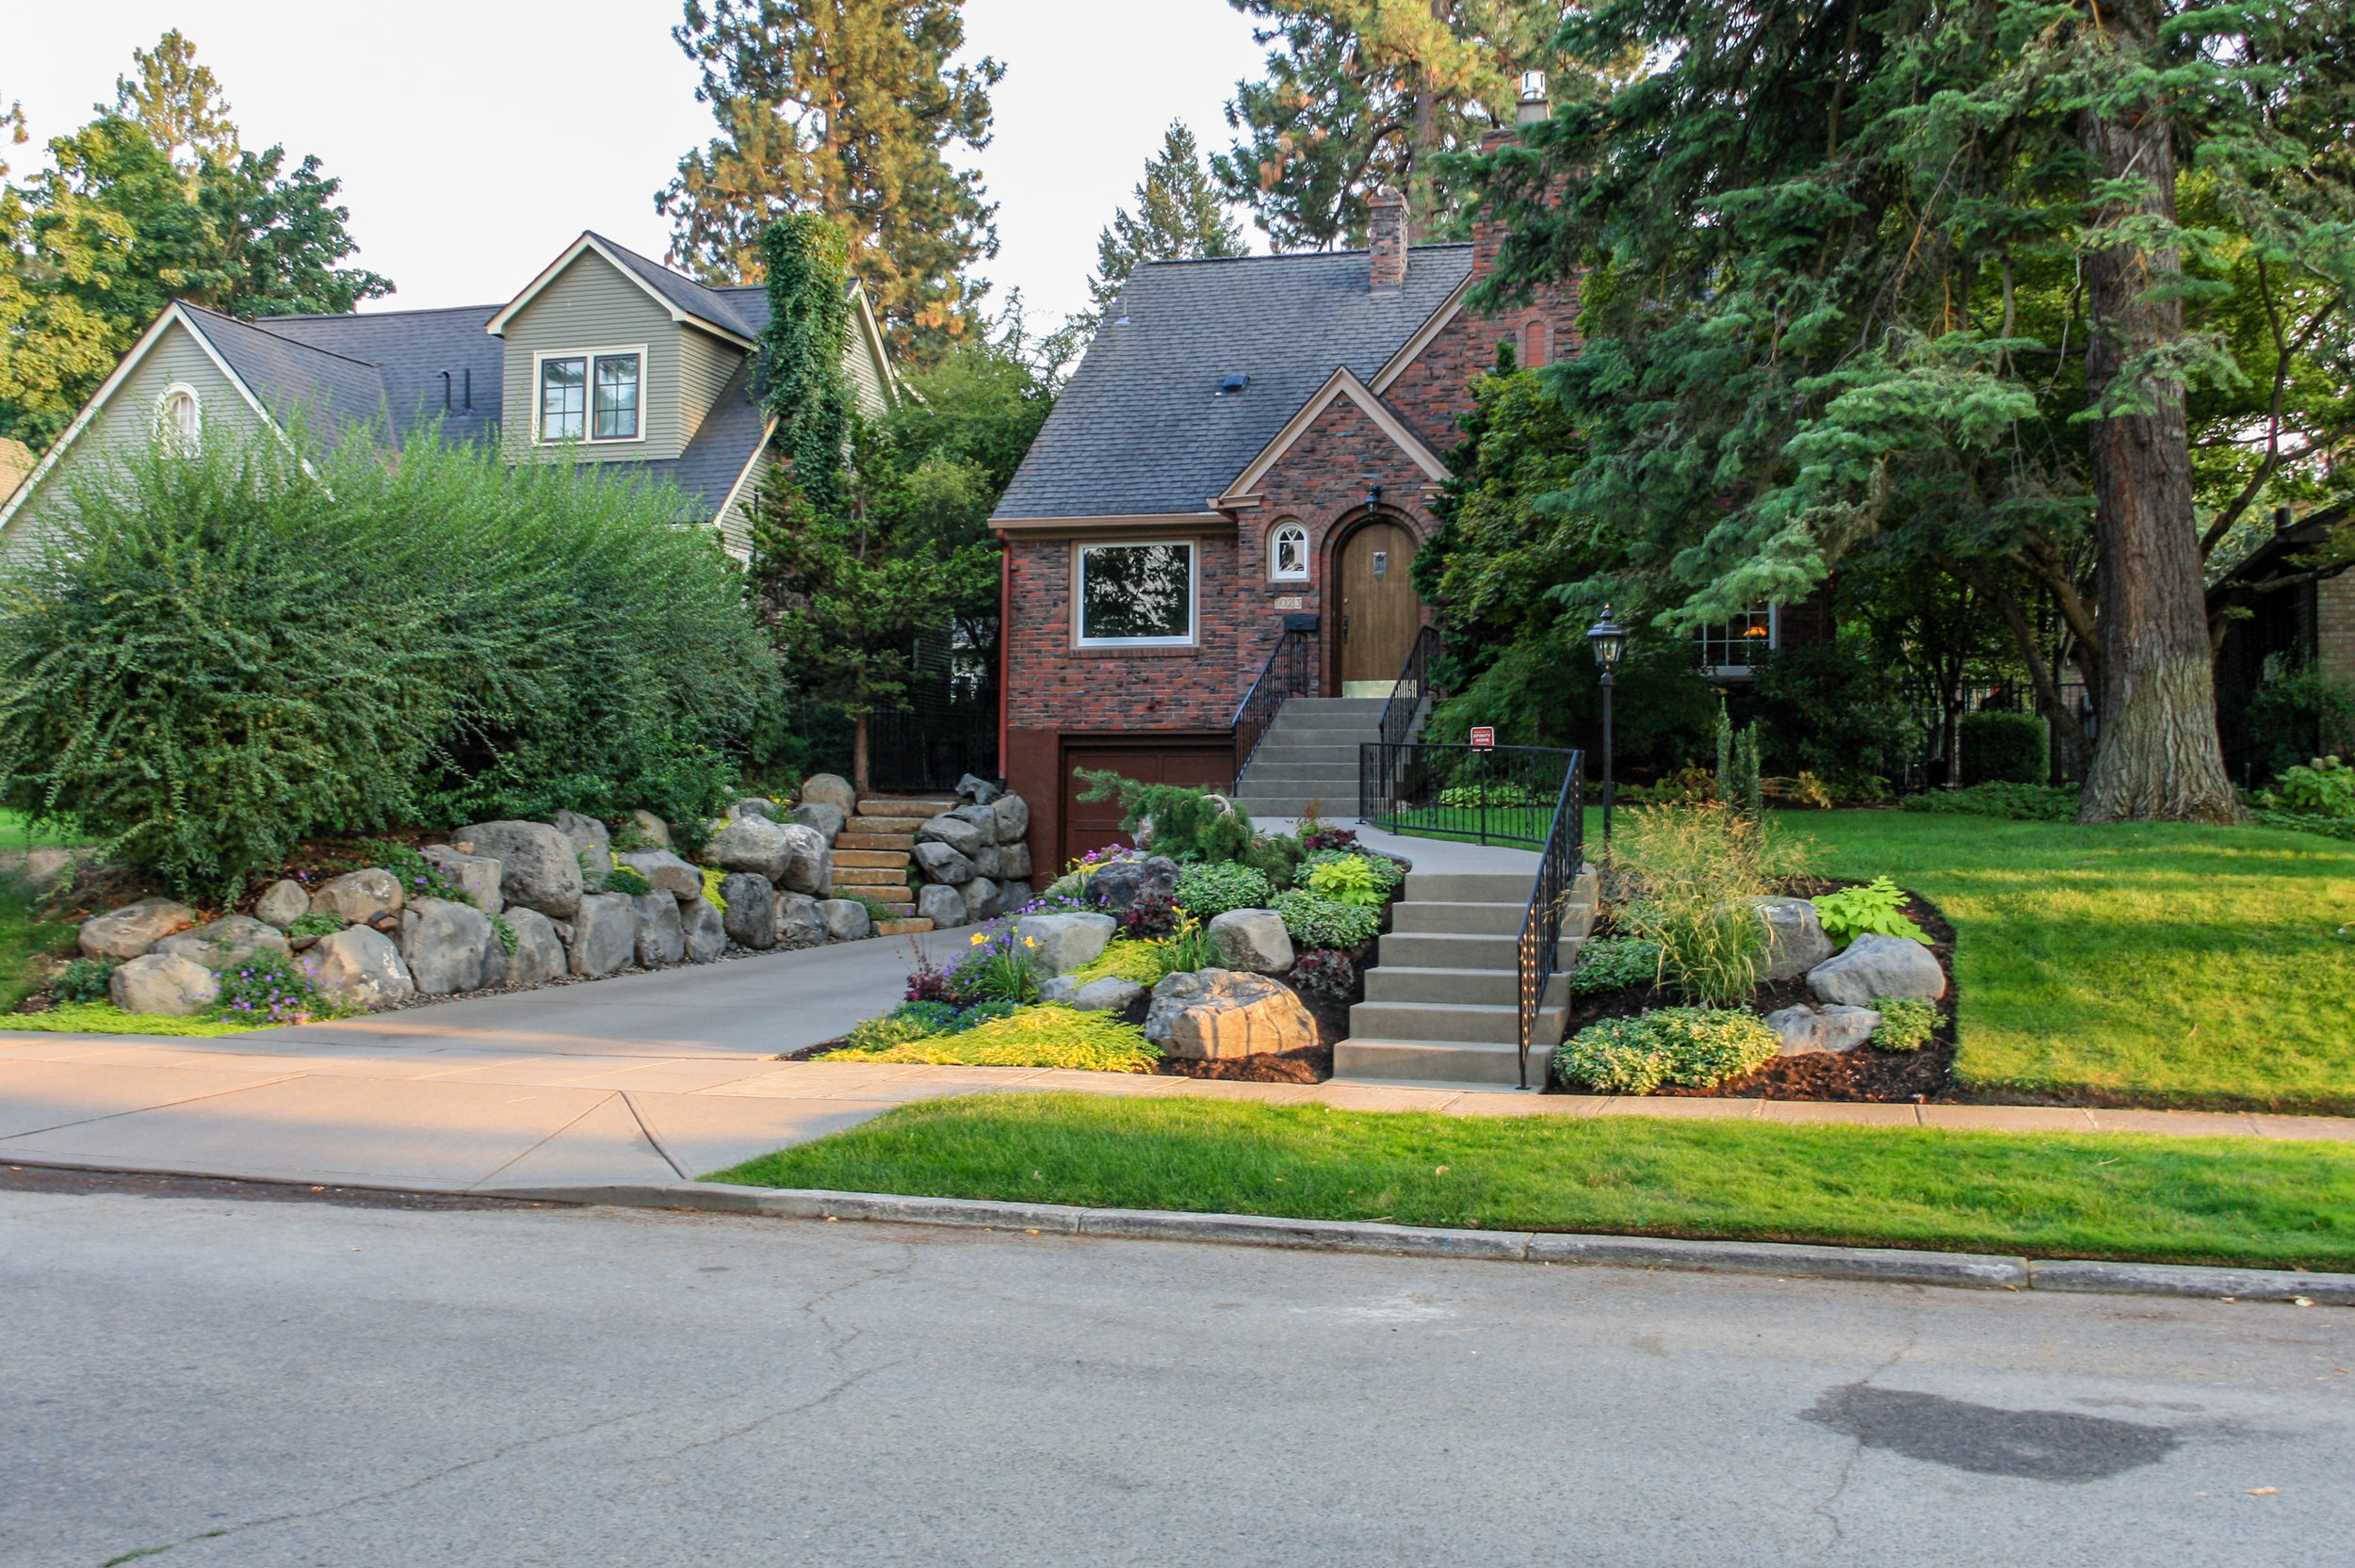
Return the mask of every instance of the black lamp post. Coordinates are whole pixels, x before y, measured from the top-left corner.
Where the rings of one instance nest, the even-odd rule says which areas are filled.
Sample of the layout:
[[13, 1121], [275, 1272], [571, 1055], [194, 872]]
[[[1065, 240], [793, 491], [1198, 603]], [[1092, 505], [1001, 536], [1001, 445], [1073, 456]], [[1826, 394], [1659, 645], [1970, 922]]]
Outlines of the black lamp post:
[[1598, 665], [1602, 704], [1602, 843], [1607, 850], [1610, 840], [1614, 787], [1613, 766], [1613, 689], [1616, 670], [1625, 647], [1629, 632], [1614, 622], [1610, 606], [1606, 605], [1600, 619], [1587, 633]]

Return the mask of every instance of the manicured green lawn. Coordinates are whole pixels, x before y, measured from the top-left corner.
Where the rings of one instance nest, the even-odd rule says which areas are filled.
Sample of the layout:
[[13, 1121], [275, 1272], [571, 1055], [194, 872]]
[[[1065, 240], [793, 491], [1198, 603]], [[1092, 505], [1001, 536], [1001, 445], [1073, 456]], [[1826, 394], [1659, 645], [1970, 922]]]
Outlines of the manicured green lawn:
[[781, 1187], [1422, 1224], [1738, 1238], [2334, 1269], [2355, 1266], [2355, 1146], [2127, 1135], [2022, 1135], [1911, 1129], [1705, 1123], [1631, 1118], [1461, 1118], [1187, 1099], [1127, 1099], [1060, 1093], [983, 1095], [906, 1106], [853, 1129], [756, 1159], [706, 1179]]

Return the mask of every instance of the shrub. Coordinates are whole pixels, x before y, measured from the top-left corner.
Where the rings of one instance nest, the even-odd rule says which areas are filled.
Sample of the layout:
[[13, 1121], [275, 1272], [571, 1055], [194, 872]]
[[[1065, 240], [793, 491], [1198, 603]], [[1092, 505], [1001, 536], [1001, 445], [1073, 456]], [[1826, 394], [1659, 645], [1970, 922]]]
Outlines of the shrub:
[[1632, 935], [1591, 939], [1580, 946], [1570, 978], [1571, 991], [1578, 995], [1597, 994], [1639, 985], [1649, 986], [1659, 980], [1661, 948], [1659, 943]]
[[1556, 1052], [1555, 1064], [1565, 1080], [1605, 1092], [1641, 1094], [1665, 1084], [1706, 1089], [1750, 1073], [1779, 1053], [1780, 1036], [1755, 1015], [1739, 1010], [1673, 1008], [1650, 1011], [1634, 1018], [1607, 1019], [1582, 1030]]
[[1917, 1050], [1928, 1041], [1936, 1025], [1935, 1004], [1926, 999], [1911, 997], [1900, 998], [1876, 997], [1871, 1006], [1881, 1014], [1881, 1020], [1870, 1036], [1872, 1045], [1884, 1051], [1908, 1052]]
[[2034, 715], [1994, 712], [1975, 712], [1960, 716], [1958, 727], [1962, 780], [1965, 786], [1990, 783], [2044, 785], [2050, 774], [2048, 729], [2044, 719]]
[[0, 791], [37, 818], [70, 820], [186, 896], [233, 897], [252, 874], [282, 864], [300, 838], [374, 832], [405, 821], [544, 816], [541, 803], [617, 812], [642, 803], [683, 821], [718, 804], [729, 743], [774, 680], [774, 662], [732, 567], [704, 531], [675, 526], [685, 505], [672, 494], [570, 463], [506, 465], [497, 449], [414, 437], [394, 464], [367, 439], [333, 450], [294, 450], [275, 432], [185, 457], [155, 449], [98, 464], [36, 507], [0, 617]]
[[2355, 817], [2355, 770], [2336, 756], [2314, 757], [2310, 764], [2283, 768], [2270, 790], [2257, 792], [2250, 800], [2259, 808], [2298, 816], [2338, 818]]
[[1403, 883], [1407, 873], [1399, 862], [1385, 854], [1362, 849], [1326, 849], [1305, 853], [1301, 862], [1303, 872], [1311, 871], [1318, 866], [1342, 861], [1361, 861], [1380, 879], [1385, 897], [1389, 897]]
[[1311, 892], [1341, 903], [1375, 907], [1385, 902], [1400, 879], [1388, 874], [1380, 866], [1395, 863], [1379, 863], [1364, 855], [1342, 855], [1308, 867], [1306, 885]]
[[310, 978], [287, 956], [267, 950], [220, 974], [219, 994], [209, 1011], [216, 1017], [272, 1025], [293, 1024], [329, 1015], [334, 1010], [319, 996]]
[[1267, 907], [1275, 893], [1267, 876], [1258, 870], [1237, 863], [1189, 865], [1181, 869], [1177, 887], [1177, 902], [1189, 913], [1206, 921], [1234, 909]]
[[1299, 955], [1290, 977], [1295, 987], [1304, 994], [1336, 1006], [1346, 1005], [1354, 995], [1357, 978], [1357, 968], [1346, 953], [1326, 949], [1311, 949]]
[[1885, 875], [1865, 886], [1845, 888], [1811, 898], [1827, 936], [1843, 947], [1860, 934], [1879, 934], [1927, 942], [1927, 934], [1901, 912], [1908, 896]]
[[1440, 806], [1454, 809], [1515, 808], [1551, 804], [1519, 783], [1509, 780], [1497, 780], [1481, 784], [1450, 786], [1437, 791], [1437, 800]]
[[1766, 960], [1769, 933], [1754, 900], [1771, 892], [1778, 873], [1795, 868], [1800, 858], [1756, 816], [1713, 801], [1639, 808], [1627, 812], [1609, 860], [1616, 895], [1625, 900], [1616, 919], [1620, 931], [1659, 945], [1661, 975], [1676, 990], [1707, 1006], [1728, 1007], [1745, 1000], [1754, 992]]
[[1276, 895], [1270, 907], [1279, 915], [1293, 942], [1303, 947], [1353, 951], [1373, 939], [1379, 929], [1379, 913], [1375, 908], [1342, 903], [1303, 888]]
[[1120, 930], [1131, 940], [1153, 940], [1167, 936], [1176, 929], [1179, 917], [1179, 905], [1171, 895], [1157, 891], [1147, 891], [1138, 895], [1120, 915]]
[[1171, 784], [1145, 784], [1109, 770], [1077, 769], [1074, 774], [1089, 783], [1090, 788], [1079, 798], [1089, 802], [1116, 797], [1124, 812], [1121, 827], [1144, 843], [1149, 837], [1151, 852], [1179, 859], [1231, 861], [1242, 859], [1252, 847], [1254, 836], [1249, 816], [1232, 803], [1207, 791]]
[[653, 884], [636, 868], [617, 864], [605, 874], [605, 891], [633, 896], [652, 892]]
[[892, 1020], [874, 1020], [853, 1030], [851, 1048], [830, 1054], [829, 1059], [1059, 1068], [1072, 1070], [1137, 1073], [1151, 1072], [1160, 1055], [1138, 1028], [1107, 1012], [1084, 1012], [1055, 1005], [1026, 1007], [954, 1034], [915, 1035], [885, 1043], [884, 1027]]
[[847, 1035], [849, 1049], [829, 1053], [829, 1059], [858, 1058], [883, 1052], [934, 1036], [940, 1032], [922, 1019], [895, 1014], [863, 1021], [853, 1026]]
[[724, 913], [727, 905], [720, 891], [720, 886], [728, 873], [717, 867], [705, 867], [702, 874], [703, 885], [702, 898], [716, 910]]
[[1068, 978], [1080, 986], [1106, 978], [1123, 978], [1149, 987], [1162, 978], [1165, 972], [1161, 962], [1160, 944], [1114, 938], [1096, 960], [1073, 972]]
[[341, 916], [323, 913], [309, 913], [297, 917], [286, 929], [285, 933], [290, 938], [329, 936], [340, 930], [348, 924]]
[[489, 922], [504, 954], [512, 957], [519, 944], [519, 934], [511, 921], [503, 913], [489, 915]]
[[2331, 679], [2307, 670], [2293, 670], [2263, 682], [2249, 703], [2245, 719], [2250, 746], [2265, 749], [2266, 768], [2279, 773], [2317, 749], [2334, 751], [2355, 740], [2355, 684]]
[[1921, 812], [1981, 815], [2025, 820], [2073, 822], [2079, 810], [2079, 788], [2073, 784], [2055, 786], [1996, 783], [1952, 790], [1933, 790], [1905, 798], [1900, 803], [1903, 809]]
[[427, 859], [415, 849], [395, 842], [366, 838], [357, 845], [357, 852], [367, 865], [384, 869], [399, 881], [405, 898], [411, 900], [423, 897], [475, 904], [475, 897], [442, 868]]
[[118, 965], [116, 961], [85, 956], [67, 964], [53, 980], [52, 989], [60, 1002], [71, 1004], [106, 1002], [109, 996], [111, 976]]

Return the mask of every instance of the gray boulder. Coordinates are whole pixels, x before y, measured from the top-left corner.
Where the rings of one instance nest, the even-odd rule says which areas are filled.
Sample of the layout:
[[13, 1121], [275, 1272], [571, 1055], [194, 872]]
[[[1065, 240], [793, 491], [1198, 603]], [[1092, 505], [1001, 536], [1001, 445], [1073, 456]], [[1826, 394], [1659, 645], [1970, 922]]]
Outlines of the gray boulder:
[[822, 773], [812, 775], [803, 783], [799, 799], [805, 803], [820, 803], [833, 806], [847, 817], [855, 814], [856, 792], [849, 782], [836, 775]]
[[453, 835], [452, 846], [462, 853], [495, 858], [502, 866], [501, 894], [506, 905], [535, 909], [554, 920], [570, 920], [583, 893], [580, 863], [570, 841], [546, 823], [501, 821], [473, 825]]
[[966, 911], [964, 898], [956, 887], [929, 882], [918, 890], [916, 912], [918, 917], [929, 919], [936, 929], [947, 929], [966, 924]]
[[702, 870], [666, 849], [627, 852], [619, 857], [622, 865], [637, 871], [656, 889], [677, 898], [700, 897], [703, 885]]
[[1216, 970], [1168, 975], [1155, 986], [1144, 1031], [1147, 1039], [1172, 1056], [1194, 1059], [1218, 1059], [1309, 1048], [1319, 1043], [1314, 1019], [1291, 990], [1260, 975]]
[[1833, 954], [1833, 945], [1824, 931], [1815, 907], [1808, 898], [1768, 897], [1753, 901], [1767, 928], [1769, 966], [1764, 977], [1770, 980], [1788, 980], [1808, 973]]
[[1016, 840], [1004, 843], [999, 848], [1001, 879], [1027, 880], [1032, 875], [1033, 865], [1031, 851], [1027, 842]]
[[686, 945], [678, 897], [659, 887], [632, 898], [638, 915], [635, 961], [643, 968], [677, 962], [685, 957]]
[[480, 987], [484, 989], [505, 988], [510, 982], [510, 962], [508, 954], [487, 916], [485, 922], [486, 935], [481, 953]]
[[1822, 1001], [1863, 1008], [1878, 997], [1936, 999], [1944, 996], [1947, 978], [1928, 946], [1911, 939], [1869, 933], [1856, 937], [1844, 951], [1811, 969], [1806, 977], [1811, 990]]
[[639, 809], [629, 813], [629, 821], [636, 829], [640, 836], [657, 848], [667, 849], [674, 849], [674, 844], [668, 824], [662, 818], [649, 811]]
[[943, 844], [969, 861], [989, 840], [980, 827], [952, 814], [931, 817], [921, 825], [917, 833], [919, 842], [930, 841]]
[[760, 876], [774, 883], [783, 881], [795, 858], [795, 846], [786, 828], [761, 816], [739, 816], [709, 839], [703, 856], [704, 862], [728, 871]]
[[872, 934], [872, 918], [865, 905], [853, 899], [829, 898], [820, 902], [819, 906], [831, 937], [836, 940], [860, 940]]
[[573, 845], [584, 893], [596, 894], [608, 891], [608, 880], [614, 867], [610, 852], [598, 850], [593, 846], [578, 845], [568, 838], [566, 842]]
[[999, 883], [999, 911], [1000, 914], [1016, 914], [1032, 900], [1035, 893], [1028, 881], [1009, 881]]
[[735, 801], [726, 812], [731, 818], [739, 819], [750, 816], [772, 821], [781, 820], [786, 813], [777, 801], [764, 797], [747, 797]]
[[829, 940], [830, 932], [828, 922], [818, 899], [803, 893], [785, 892], [777, 895], [775, 910], [775, 945], [781, 947], [797, 948], [820, 945]]
[[967, 772], [959, 779], [953, 792], [966, 800], [979, 804], [990, 803], [1002, 793], [994, 784]]
[[300, 883], [289, 879], [283, 879], [272, 883], [257, 900], [254, 911], [255, 917], [282, 930], [310, 911], [310, 895]]
[[629, 896], [618, 894], [584, 895], [572, 921], [573, 932], [568, 947], [568, 967], [572, 974], [587, 977], [609, 975], [629, 966], [635, 962], [638, 939], [637, 907]]
[[530, 907], [516, 907], [507, 912], [505, 917], [517, 934], [516, 949], [507, 956], [507, 978], [512, 986], [530, 986], [544, 984], [566, 973], [567, 956], [553, 921]]
[[1163, 856], [1132, 856], [1106, 864], [1087, 881], [1087, 897], [1109, 910], [1124, 913], [1142, 897], [1151, 893], [1174, 897], [1179, 869], [1175, 862]]
[[790, 820], [817, 832], [830, 847], [843, 829], [847, 816], [843, 810], [828, 802], [805, 800], [792, 807], [789, 816]]
[[815, 830], [801, 823], [784, 823], [778, 829], [786, 835], [789, 850], [789, 862], [776, 881], [782, 889], [818, 897], [831, 896], [833, 877], [832, 854], [825, 838]]
[[965, 900], [968, 921], [981, 921], [991, 917], [999, 912], [999, 885], [989, 879], [978, 876], [962, 885], [960, 889]]
[[1216, 915], [1206, 928], [1209, 940], [1228, 969], [1272, 975], [1289, 975], [1296, 961], [1293, 945], [1279, 915], [1266, 909], [1237, 909]]
[[946, 816], [971, 824], [982, 836], [983, 845], [993, 845], [999, 841], [999, 817], [992, 805], [969, 803], [953, 808]]
[[454, 900], [416, 899], [409, 908], [419, 916], [414, 927], [405, 931], [401, 950], [418, 992], [428, 994], [447, 994], [483, 987], [483, 951], [486, 941], [495, 941], [488, 916], [479, 910]]
[[1015, 925], [1017, 936], [1034, 941], [1033, 956], [1042, 975], [1066, 975], [1101, 956], [1118, 925], [1111, 915], [1077, 912], [1020, 916]]
[[1030, 815], [1028, 804], [1020, 795], [1008, 793], [998, 797], [988, 804], [996, 816], [996, 840], [1002, 845], [1013, 845], [1022, 840], [1027, 832]]
[[1780, 1055], [1787, 1057], [1821, 1053], [1845, 1053], [1866, 1043], [1881, 1020], [1881, 1013], [1866, 1008], [1843, 1005], [1815, 1007], [1803, 1005], [1781, 1009], [1765, 1016], [1764, 1022], [1781, 1036]]
[[370, 867], [334, 878], [311, 893], [310, 912], [338, 916], [351, 924], [366, 923], [384, 913], [399, 911], [405, 899], [399, 881], [385, 869]]
[[727, 936], [741, 946], [762, 950], [773, 947], [776, 938], [776, 892], [773, 884], [764, 874], [740, 870], [723, 878], [717, 892], [725, 906], [723, 924]]
[[976, 874], [996, 881], [1002, 875], [1003, 849], [994, 845], [987, 845], [978, 851], [972, 861]]
[[591, 854], [600, 865], [609, 865], [611, 835], [606, 824], [600, 820], [571, 810], [559, 810], [549, 823], [573, 844], [577, 851]]
[[109, 1000], [123, 1012], [177, 1017], [191, 1016], [218, 999], [219, 984], [216, 972], [182, 955], [152, 952], [122, 962], [109, 978]]
[[677, 900], [686, 958], [696, 963], [707, 963], [720, 958], [726, 949], [728, 939], [719, 910], [699, 896], [691, 899]]
[[218, 974], [264, 952], [291, 956], [287, 937], [276, 927], [247, 915], [231, 915], [159, 940], [150, 951], [186, 958]]
[[354, 925], [320, 939], [301, 955], [300, 964], [322, 997], [341, 1007], [369, 1009], [407, 999], [417, 993], [414, 978], [392, 939], [368, 927]]
[[506, 903], [501, 889], [503, 867], [495, 858], [464, 853], [448, 845], [430, 845], [420, 850], [423, 857], [466, 892], [485, 916], [502, 913]]
[[1145, 988], [1134, 981], [1118, 977], [1107, 977], [1080, 985], [1068, 976], [1057, 976], [1043, 981], [1040, 987], [1040, 1001], [1054, 1003], [1085, 1011], [1100, 1010], [1113, 1011], [1124, 1010], [1145, 993]]
[[[916, 861], [928, 881], [953, 885], [968, 882], [978, 874], [975, 861], [943, 842], [927, 840], [917, 843], [914, 853]], [[980, 853], [986, 854], [991, 851], [984, 848]]]

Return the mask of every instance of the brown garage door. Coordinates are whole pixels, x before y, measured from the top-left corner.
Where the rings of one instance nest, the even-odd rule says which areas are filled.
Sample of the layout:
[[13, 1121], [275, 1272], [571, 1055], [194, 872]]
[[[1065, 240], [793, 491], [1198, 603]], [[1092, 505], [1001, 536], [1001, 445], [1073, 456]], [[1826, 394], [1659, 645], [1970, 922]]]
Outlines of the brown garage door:
[[1131, 838], [1118, 828], [1124, 813], [1116, 798], [1084, 802], [1078, 798], [1091, 786], [1074, 775], [1075, 768], [1108, 769], [1140, 782], [1172, 784], [1224, 792], [1233, 788], [1233, 750], [1230, 742], [1135, 742], [1089, 744], [1066, 742], [1064, 751], [1060, 863], [1109, 845], [1130, 846]]

